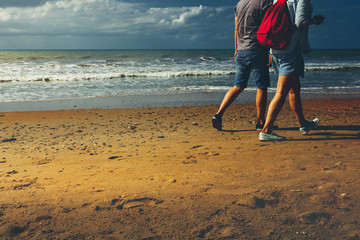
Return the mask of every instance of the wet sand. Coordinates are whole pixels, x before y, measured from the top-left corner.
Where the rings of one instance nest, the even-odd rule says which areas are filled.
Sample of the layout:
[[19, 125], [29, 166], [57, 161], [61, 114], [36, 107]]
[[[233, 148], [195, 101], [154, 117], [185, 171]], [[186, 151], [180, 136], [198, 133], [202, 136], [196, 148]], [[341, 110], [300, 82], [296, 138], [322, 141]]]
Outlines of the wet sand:
[[50, 111], [10, 112], [0, 113], [0, 239], [359, 239], [360, 159], [360, 99], [350, 99], [320, 99], [303, 101], [306, 118], [320, 117], [320, 126], [305, 136], [300, 134], [295, 118], [288, 105], [285, 105], [276, 123], [280, 128], [277, 133], [288, 138], [286, 142], [259, 142], [254, 122], [256, 113], [254, 104], [232, 105], [224, 116], [223, 131], [212, 129], [211, 118], [218, 106], [154, 107], [130, 109], [101, 109]]

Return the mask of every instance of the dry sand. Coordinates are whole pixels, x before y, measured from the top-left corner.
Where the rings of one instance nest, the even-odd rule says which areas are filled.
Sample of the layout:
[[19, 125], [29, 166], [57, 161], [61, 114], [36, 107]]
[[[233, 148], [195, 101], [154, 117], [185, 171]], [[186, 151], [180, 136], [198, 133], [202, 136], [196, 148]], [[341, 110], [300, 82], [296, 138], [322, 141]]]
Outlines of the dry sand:
[[317, 117], [321, 119], [320, 126], [305, 136], [300, 134], [295, 118], [288, 105], [285, 105], [276, 123], [281, 128], [276, 132], [289, 138], [287, 142], [260, 142], [254, 125], [255, 105], [232, 105], [224, 117], [223, 124], [224, 131], [217, 131], [211, 127], [211, 117], [218, 106], [177, 107], [99, 110], [81, 110], [5, 113], [0, 114], [0, 239], [216, 239], [360, 239], [359, 216], [360, 182], [359, 177], [360, 157], [360, 136], [359, 99], [337, 100], [304, 100], [305, 113], [308, 118]]

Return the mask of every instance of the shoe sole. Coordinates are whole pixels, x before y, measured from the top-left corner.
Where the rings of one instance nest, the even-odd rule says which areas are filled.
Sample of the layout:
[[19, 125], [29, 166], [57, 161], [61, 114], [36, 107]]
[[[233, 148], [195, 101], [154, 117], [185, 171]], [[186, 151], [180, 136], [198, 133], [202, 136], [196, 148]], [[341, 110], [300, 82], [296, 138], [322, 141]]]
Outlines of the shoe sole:
[[285, 141], [288, 139], [284, 138], [272, 139], [263, 139], [259, 138], [260, 141]]

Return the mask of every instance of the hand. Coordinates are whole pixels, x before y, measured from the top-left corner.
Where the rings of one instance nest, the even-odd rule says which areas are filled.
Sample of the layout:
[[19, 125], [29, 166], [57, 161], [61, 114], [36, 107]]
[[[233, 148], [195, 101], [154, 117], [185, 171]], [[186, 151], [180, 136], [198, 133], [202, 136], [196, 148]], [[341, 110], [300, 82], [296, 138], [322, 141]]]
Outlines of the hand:
[[236, 62], [237, 51], [236, 49], [234, 56], [234, 61]]
[[267, 67], [271, 67], [272, 66], [271, 57], [273, 55], [269, 54], [269, 57]]
[[318, 15], [314, 16], [311, 20], [311, 24], [319, 25], [323, 23], [325, 19], [326, 18], [320, 15]]

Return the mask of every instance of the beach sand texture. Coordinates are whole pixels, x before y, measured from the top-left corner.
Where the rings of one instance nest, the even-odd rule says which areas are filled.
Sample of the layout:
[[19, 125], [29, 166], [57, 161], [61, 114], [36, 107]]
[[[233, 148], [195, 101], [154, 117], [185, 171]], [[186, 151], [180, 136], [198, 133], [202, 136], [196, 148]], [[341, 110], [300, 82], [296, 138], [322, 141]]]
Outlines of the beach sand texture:
[[360, 181], [360, 136], [359, 99], [322, 99], [304, 101], [304, 112], [308, 119], [318, 116], [321, 120], [320, 126], [305, 136], [300, 134], [296, 120], [289, 106], [285, 105], [276, 123], [280, 128], [276, 133], [288, 137], [288, 142], [260, 142], [255, 127], [255, 104], [230, 106], [223, 120], [224, 131], [213, 130], [210, 119], [218, 106], [197, 106], [129, 109], [52, 111], [7, 113], [0, 113], [0, 239], [350, 239], [360, 239], [359, 217]]

